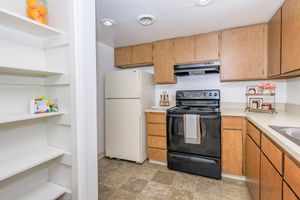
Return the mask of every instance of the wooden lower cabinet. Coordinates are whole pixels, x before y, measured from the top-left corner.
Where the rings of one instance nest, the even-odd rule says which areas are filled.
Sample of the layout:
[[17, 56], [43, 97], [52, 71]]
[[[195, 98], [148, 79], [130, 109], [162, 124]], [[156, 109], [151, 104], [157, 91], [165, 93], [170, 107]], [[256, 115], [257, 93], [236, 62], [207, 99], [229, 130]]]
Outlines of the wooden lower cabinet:
[[281, 176], [273, 166], [263, 153], [261, 153], [261, 200], [271, 200], [269, 199], [276, 200], [281, 200], [282, 198], [282, 178]]
[[221, 140], [222, 156], [221, 154], [222, 160], [222, 172], [231, 174], [236, 175], [243, 175], [244, 173], [244, 160], [245, 144], [244, 140], [245, 136], [245, 124], [244, 126], [245, 119], [242, 117], [231, 117], [225, 116], [227, 117], [222, 117], [222, 127]]
[[248, 134], [247, 136], [246, 143], [246, 172], [247, 184], [251, 193], [253, 200], [259, 200], [260, 198], [260, 149], [256, 144], [251, 138]]
[[167, 150], [160, 149], [154, 148], [148, 148], [148, 157], [150, 160], [165, 161], [167, 160]]
[[163, 161], [163, 162], [167, 161], [167, 156], [166, 125], [166, 113], [160, 113], [150, 112], [148, 113], [147, 114], [147, 141], [148, 153], [148, 157], [150, 160]]
[[242, 160], [243, 154], [242, 150], [243, 138], [243, 134], [241, 130], [222, 130], [222, 170], [223, 172], [232, 174], [241, 175], [243, 174], [243, 158]]
[[284, 179], [289, 185], [293, 190], [298, 197], [300, 197], [300, 169], [299, 164], [297, 164], [287, 156], [285, 156], [284, 169]]
[[297, 196], [293, 193], [293, 192], [285, 182], [283, 182], [283, 200], [298, 200]]

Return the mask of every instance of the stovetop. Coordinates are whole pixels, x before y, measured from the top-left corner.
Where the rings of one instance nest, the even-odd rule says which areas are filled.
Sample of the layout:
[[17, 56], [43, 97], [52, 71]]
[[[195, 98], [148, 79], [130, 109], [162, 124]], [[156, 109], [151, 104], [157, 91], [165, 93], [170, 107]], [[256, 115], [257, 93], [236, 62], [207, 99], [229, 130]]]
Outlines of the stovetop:
[[220, 113], [220, 91], [218, 90], [185, 90], [181, 91], [177, 91], [176, 94], [176, 107], [171, 108], [167, 110], [168, 113], [189, 114], [206, 114], [204, 113], [211, 114]]

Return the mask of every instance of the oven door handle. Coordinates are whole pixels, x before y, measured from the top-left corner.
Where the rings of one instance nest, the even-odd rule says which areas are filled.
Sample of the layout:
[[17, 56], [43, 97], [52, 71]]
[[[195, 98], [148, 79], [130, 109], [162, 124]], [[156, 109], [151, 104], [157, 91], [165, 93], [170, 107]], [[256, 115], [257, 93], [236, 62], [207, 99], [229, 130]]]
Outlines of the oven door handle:
[[[220, 118], [220, 115], [204, 115], [206, 116], [200, 115], [200, 118], [203, 119], [213, 119]], [[172, 118], [173, 117], [182, 117], [185, 115], [183, 114], [167, 114], [167, 116], [169, 116], [171, 120]]]

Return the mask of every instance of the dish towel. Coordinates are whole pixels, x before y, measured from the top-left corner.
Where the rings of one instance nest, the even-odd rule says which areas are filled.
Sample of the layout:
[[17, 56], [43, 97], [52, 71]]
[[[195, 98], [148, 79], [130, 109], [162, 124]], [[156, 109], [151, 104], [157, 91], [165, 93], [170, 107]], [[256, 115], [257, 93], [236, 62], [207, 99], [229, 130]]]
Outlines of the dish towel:
[[201, 139], [202, 135], [201, 133], [200, 116], [198, 115], [187, 114], [185, 115], [184, 116], [184, 131], [185, 143], [194, 144], [201, 144]]

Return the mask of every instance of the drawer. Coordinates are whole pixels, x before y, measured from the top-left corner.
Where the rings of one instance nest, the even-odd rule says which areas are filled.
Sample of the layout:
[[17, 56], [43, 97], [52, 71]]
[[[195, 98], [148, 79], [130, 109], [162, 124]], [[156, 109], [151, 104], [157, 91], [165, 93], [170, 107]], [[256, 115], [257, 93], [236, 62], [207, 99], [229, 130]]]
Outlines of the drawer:
[[267, 137], [262, 134], [261, 137], [261, 148], [264, 153], [274, 166], [278, 171], [281, 175], [282, 173], [282, 168], [283, 166], [282, 161], [283, 155], [282, 151], [273, 144]]
[[148, 147], [156, 148], [165, 149], [166, 149], [167, 146], [166, 141], [166, 137], [154, 136], [148, 136]]
[[247, 132], [250, 137], [254, 140], [256, 144], [260, 147], [260, 136], [261, 134], [259, 130], [253, 125], [249, 122], [247, 124]]
[[147, 133], [148, 135], [161, 136], [166, 137], [166, 125], [164, 124], [154, 124], [148, 123], [147, 126]]
[[167, 161], [167, 150], [152, 148], [148, 148], [148, 158], [151, 160], [166, 161]]
[[289, 187], [284, 181], [283, 184], [283, 200], [298, 200], [298, 199], [291, 189]]
[[222, 117], [222, 129], [235, 129], [242, 130], [243, 128], [243, 122], [244, 118], [240, 117]]
[[164, 113], [147, 113], [147, 123], [153, 123], [166, 124], [166, 114]]
[[284, 178], [287, 183], [292, 189], [299, 198], [300, 196], [300, 169], [298, 165], [296, 163], [286, 156], [285, 155], [284, 170]]

